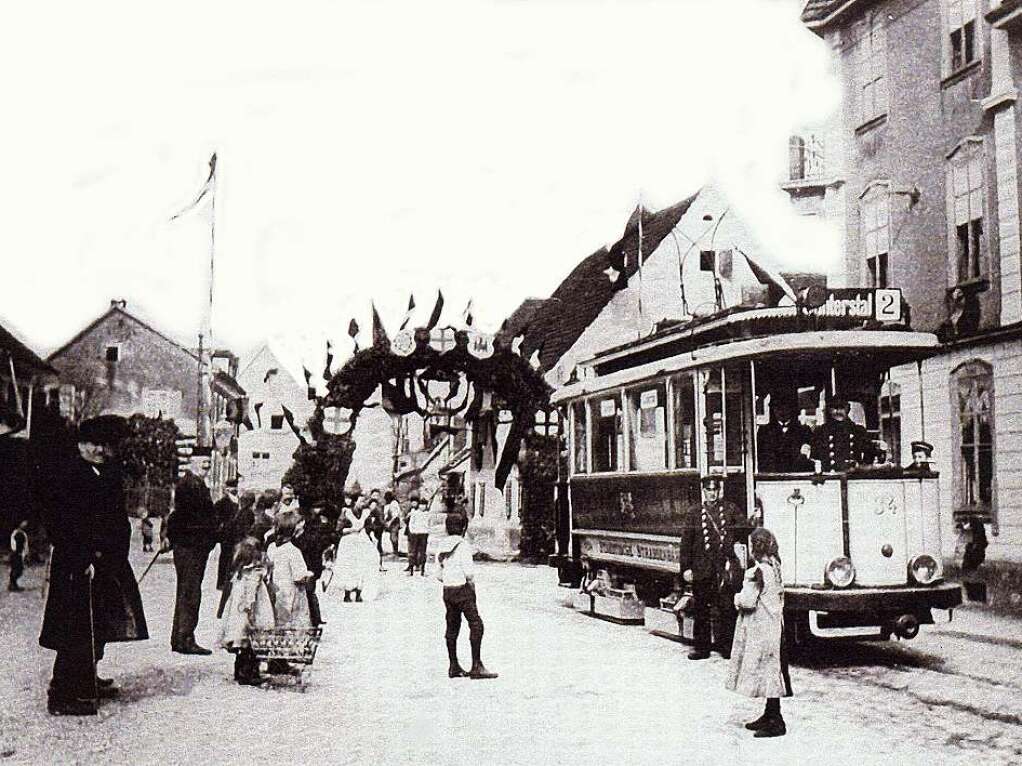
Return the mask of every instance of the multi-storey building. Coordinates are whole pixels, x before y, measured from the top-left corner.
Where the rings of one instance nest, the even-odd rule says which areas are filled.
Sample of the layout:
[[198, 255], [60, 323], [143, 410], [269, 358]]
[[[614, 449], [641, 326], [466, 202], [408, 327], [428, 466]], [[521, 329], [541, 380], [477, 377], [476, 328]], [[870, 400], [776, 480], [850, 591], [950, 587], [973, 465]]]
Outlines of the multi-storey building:
[[1018, 104], [1016, 85], [1022, 73], [1022, 43], [1018, 31], [1020, 3], [977, 0], [809, 0], [801, 20], [835, 52], [843, 92], [836, 147], [828, 146], [828, 162], [836, 148], [844, 184], [844, 274], [847, 285], [901, 288], [910, 307], [913, 329], [937, 332], [944, 342], [942, 353], [921, 365], [895, 371], [885, 398], [887, 416], [900, 422], [903, 461], [911, 439], [923, 438], [934, 444], [941, 485], [947, 555], [954, 553], [953, 521], [981, 517], [991, 528], [990, 560], [1022, 563], [1022, 278], [1020, 272]]

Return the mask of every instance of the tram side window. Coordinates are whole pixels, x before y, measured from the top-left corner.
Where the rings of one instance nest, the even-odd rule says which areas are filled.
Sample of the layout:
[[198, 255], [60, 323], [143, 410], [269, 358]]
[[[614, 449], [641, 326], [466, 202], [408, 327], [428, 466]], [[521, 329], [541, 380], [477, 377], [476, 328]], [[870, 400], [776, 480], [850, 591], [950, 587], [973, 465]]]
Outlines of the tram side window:
[[675, 466], [680, 469], [691, 469], [697, 467], [696, 448], [696, 438], [695, 389], [692, 375], [683, 375], [673, 381], [674, 411], [675, 452]]
[[668, 441], [666, 415], [666, 387], [663, 383], [634, 390], [628, 392], [630, 447], [630, 471], [661, 471], [667, 468]]
[[[742, 372], [738, 369], [721, 370], [717, 368], [709, 371], [704, 383], [705, 413], [704, 425], [705, 429], [707, 462], [709, 466], [733, 466], [742, 466], [744, 450], [743, 433], [742, 382]], [[723, 394], [726, 383], [726, 396]]]
[[593, 439], [592, 443], [594, 472], [610, 472], [620, 470], [620, 455], [623, 450], [623, 434], [621, 424], [621, 413], [620, 400], [616, 397], [605, 397], [592, 400], [590, 406], [593, 429]]
[[581, 402], [577, 402], [572, 406], [573, 426], [574, 473], [586, 473], [588, 469], [587, 463], [588, 449], [585, 405]]
[[705, 415], [704, 420], [704, 430], [706, 442], [706, 450], [707, 462], [708, 466], [723, 466], [725, 457], [724, 444], [725, 439], [722, 388], [722, 371], [719, 367], [708, 372], [704, 384]]

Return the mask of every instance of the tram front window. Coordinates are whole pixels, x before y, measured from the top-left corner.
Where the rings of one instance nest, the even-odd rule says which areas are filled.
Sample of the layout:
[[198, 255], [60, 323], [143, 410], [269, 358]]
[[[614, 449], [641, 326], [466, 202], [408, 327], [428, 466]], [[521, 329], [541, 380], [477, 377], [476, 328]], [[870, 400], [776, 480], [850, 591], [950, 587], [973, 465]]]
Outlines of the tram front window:
[[593, 430], [593, 472], [612, 472], [620, 470], [620, 456], [623, 450], [623, 435], [621, 425], [621, 414], [620, 401], [617, 396], [592, 399], [589, 404]]
[[743, 446], [742, 372], [734, 368], [715, 368], [708, 371], [704, 383], [705, 413], [704, 423], [705, 429], [707, 465], [713, 467], [742, 466]]
[[630, 470], [644, 472], [665, 470], [667, 466], [668, 442], [666, 423], [666, 386], [662, 384], [655, 384], [628, 392], [627, 397], [629, 409], [630, 441]]

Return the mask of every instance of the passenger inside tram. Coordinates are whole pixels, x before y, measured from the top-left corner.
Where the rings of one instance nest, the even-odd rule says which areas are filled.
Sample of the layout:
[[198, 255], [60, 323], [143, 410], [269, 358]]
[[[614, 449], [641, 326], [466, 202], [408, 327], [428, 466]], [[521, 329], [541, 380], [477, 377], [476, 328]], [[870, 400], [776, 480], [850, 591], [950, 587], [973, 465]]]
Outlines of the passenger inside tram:
[[772, 473], [808, 472], [813, 470], [813, 466], [803, 451], [803, 447], [809, 444], [811, 439], [811, 430], [797, 419], [797, 394], [793, 391], [771, 393], [770, 400], [770, 421], [758, 428], [757, 439], [760, 472]]

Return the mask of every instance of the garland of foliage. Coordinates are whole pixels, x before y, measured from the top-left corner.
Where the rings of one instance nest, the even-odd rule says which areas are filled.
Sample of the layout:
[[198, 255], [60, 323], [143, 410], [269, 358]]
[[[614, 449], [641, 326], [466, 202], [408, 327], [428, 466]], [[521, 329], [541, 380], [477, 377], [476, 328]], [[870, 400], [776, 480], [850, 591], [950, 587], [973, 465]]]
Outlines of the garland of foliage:
[[[502, 490], [523, 441], [532, 430], [537, 411], [549, 409], [550, 388], [539, 371], [511, 350], [511, 338], [503, 331], [494, 336], [492, 356], [479, 358], [469, 353], [469, 333], [457, 330], [452, 348], [441, 353], [430, 346], [430, 328], [417, 328], [412, 335], [413, 347], [407, 355], [396, 354], [382, 332], [378, 334], [372, 347], [357, 352], [335, 373], [331, 373], [328, 361], [324, 375], [326, 394], [318, 395], [310, 388], [310, 396], [317, 404], [308, 425], [314, 443], [307, 443], [295, 427], [302, 443], [294, 454], [294, 463], [285, 476], [305, 503], [323, 503], [338, 513], [355, 446], [353, 435], [359, 413], [369, 405], [368, 401], [380, 387], [386, 411], [398, 415], [417, 413], [428, 419], [436, 409], [461, 415], [468, 424], [480, 418], [487, 392], [512, 414], [512, 425], [496, 465], [495, 486]], [[325, 411], [333, 407], [351, 411], [348, 430], [341, 435], [325, 431]], [[447, 395], [439, 399], [429, 393], [430, 382], [447, 383]]]

